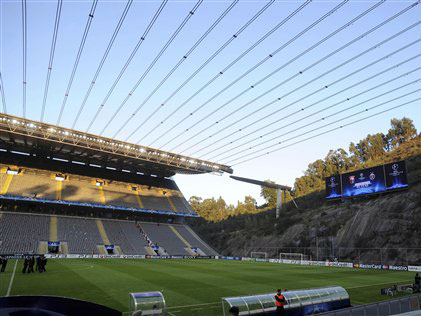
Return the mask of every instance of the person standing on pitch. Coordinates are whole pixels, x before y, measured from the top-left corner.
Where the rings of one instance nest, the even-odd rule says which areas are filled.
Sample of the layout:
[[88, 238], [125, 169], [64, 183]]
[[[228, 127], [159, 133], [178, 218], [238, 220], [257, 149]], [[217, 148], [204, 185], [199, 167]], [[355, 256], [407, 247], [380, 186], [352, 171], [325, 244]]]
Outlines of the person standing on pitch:
[[26, 273], [29, 262], [29, 258], [26, 256], [24, 260], [24, 264], [23, 268], [22, 273]]
[[281, 289], [279, 289], [278, 288], [277, 293], [275, 296], [275, 300], [277, 315], [279, 315], [281, 316], [285, 315], [284, 309], [285, 303], [286, 305], [286, 300], [283, 294], [282, 293]]
[[4, 256], [0, 259], [1, 265], [1, 270], [0, 270], [1, 272], [5, 272], [5, 271], [7, 264], [8, 260], [6, 256]]
[[32, 256], [29, 258], [29, 262], [28, 273], [34, 273], [34, 268], [35, 260], [34, 256]]
[[421, 277], [418, 272], [417, 274], [416, 272], [415, 279], [415, 285], [418, 293], [421, 292]]

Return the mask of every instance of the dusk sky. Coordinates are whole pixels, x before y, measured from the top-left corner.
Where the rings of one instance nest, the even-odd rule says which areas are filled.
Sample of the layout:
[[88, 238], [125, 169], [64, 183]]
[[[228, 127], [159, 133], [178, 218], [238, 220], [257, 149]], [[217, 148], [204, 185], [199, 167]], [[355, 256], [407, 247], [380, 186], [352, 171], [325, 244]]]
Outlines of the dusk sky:
[[[291, 186], [313, 160], [325, 157], [330, 149], [345, 148], [369, 134], [380, 132], [387, 133], [392, 118], [410, 117], [421, 132], [421, 5], [414, 1], [171, 1], [61, 1], [34, 1], [26, 0], [26, 20], [21, 1], [0, 0], [0, 65], [2, 94], [0, 108], [2, 112], [165, 150], [232, 166], [235, 175], [263, 180], [270, 179], [278, 183]], [[174, 178], [187, 199], [193, 194], [204, 198], [221, 196], [230, 204], [251, 194], [261, 204], [260, 188], [234, 181], [226, 175], [178, 175]], [[304, 139], [341, 126], [345, 127], [308, 140]], [[106, 55], [107, 48], [114, 33], [116, 38]], [[49, 62], [52, 66], [49, 82], [47, 78]], [[23, 27], [26, 21], [26, 43], [23, 37]], [[56, 21], [57, 37], [52, 49]], [[26, 74], [26, 94], [22, 83]], [[81, 44], [86, 29], [85, 43]]]

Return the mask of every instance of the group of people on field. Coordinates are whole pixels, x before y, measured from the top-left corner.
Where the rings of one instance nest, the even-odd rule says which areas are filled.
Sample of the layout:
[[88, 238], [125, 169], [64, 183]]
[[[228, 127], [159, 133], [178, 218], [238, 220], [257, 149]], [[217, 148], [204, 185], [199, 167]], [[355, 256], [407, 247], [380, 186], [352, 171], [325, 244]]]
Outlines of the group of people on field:
[[47, 258], [43, 255], [41, 255], [36, 257], [34, 256], [26, 256], [24, 260], [23, 268], [22, 273], [34, 273], [34, 266], [36, 263], [35, 271], [37, 271], [41, 273], [46, 271], [45, 267], [47, 262]]

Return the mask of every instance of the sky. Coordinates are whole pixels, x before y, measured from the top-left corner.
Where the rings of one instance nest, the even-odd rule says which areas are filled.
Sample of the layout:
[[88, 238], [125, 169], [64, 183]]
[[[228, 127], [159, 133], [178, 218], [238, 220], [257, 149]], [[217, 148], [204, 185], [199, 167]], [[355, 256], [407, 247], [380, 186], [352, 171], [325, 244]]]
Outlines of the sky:
[[[270, 179], [280, 184], [291, 186], [312, 161], [325, 157], [330, 149], [348, 149], [350, 142], [357, 142], [368, 134], [388, 131], [391, 118], [410, 117], [421, 130], [420, 69], [421, 50], [420, 27], [421, 5], [413, 1], [177, 1], [70, 1], [26, 1], [26, 12], [21, 1], [0, 0], [0, 32], [1, 112], [144, 145], [232, 166], [235, 175], [262, 180]], [[187, 198], [194, 195], [204, 198], [221, 196], [229, 203], [235, 203], [249, 194], [262, 203], [259, 187], [230, 180], [228, 174], [208, 175], [176, 175], [174, 179]], [[345, 126], [331, 132], [322, 133], [341, 126]]]

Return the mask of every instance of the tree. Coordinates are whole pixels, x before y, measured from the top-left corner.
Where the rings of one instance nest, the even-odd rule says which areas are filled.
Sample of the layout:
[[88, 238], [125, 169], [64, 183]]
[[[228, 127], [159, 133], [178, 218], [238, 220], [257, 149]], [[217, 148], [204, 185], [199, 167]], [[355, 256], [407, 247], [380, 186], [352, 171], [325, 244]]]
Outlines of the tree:
[[[270, 188], [265, 186], [261, 186], [261, 189], [260, 196], [264, 198], [267, 204], [268, 208], [272, 208], [276, 207], [277, 195], [277, 190], [273, 188]], [[276, 183], [270, 180], [265, 180], [266, 183]]]
[[389, 141], [392, 148], [398, 147], [405, 142], [416, 137], [417, 135], [417, 131], [411, 119], [405, 117], [400, 120], [395, 118], [391, 120], [391, 130], [390, 128], [387, 135]]
[[252, 214], [257, 213], [256, 205], [256, 201], [253, 197], [249, 196], [245, 196], [244, 202], [238, 202], [233, 215], [246, 214]]

